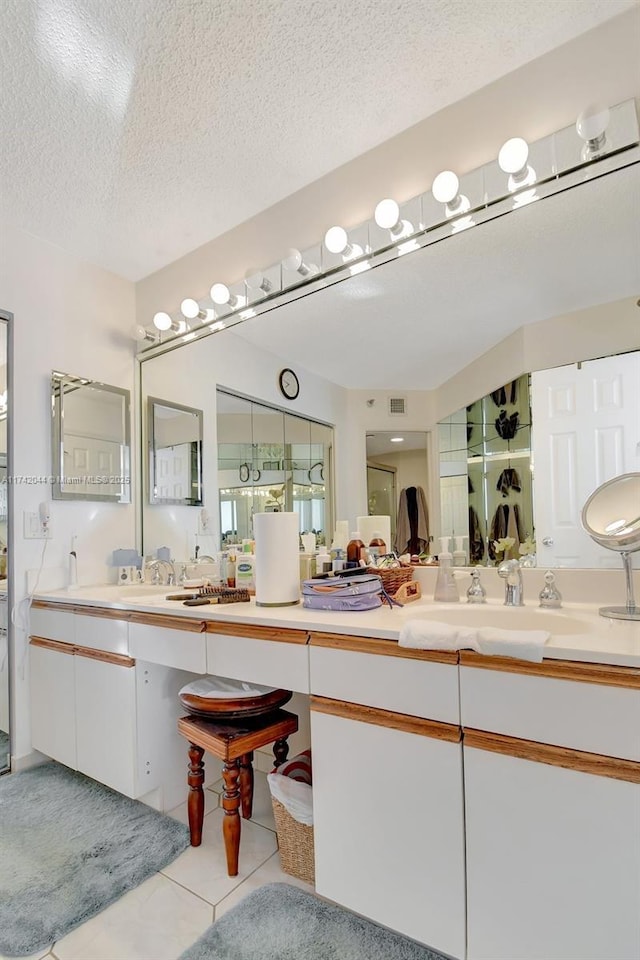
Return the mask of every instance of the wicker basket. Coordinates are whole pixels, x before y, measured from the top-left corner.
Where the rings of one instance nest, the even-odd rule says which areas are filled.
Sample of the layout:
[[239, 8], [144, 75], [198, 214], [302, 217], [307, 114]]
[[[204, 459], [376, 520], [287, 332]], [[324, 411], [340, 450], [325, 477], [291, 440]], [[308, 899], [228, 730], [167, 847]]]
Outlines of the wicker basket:
[[384, 588], [389, 595], [393, 596], [400, 586], [404, 583], [411, 580], [413, 576], [413, 569], [410, 565], [392, 568], [368, 568], [368, 572], [380, 576]]
[[302, 824], [295, 820], [282, 804], [272, 796], [272, 803], [277, 834], [282, 869], [286, 873], [309, 883], [314, 883], [315, 876], [314, 867], [314, 831], [313, 826]]

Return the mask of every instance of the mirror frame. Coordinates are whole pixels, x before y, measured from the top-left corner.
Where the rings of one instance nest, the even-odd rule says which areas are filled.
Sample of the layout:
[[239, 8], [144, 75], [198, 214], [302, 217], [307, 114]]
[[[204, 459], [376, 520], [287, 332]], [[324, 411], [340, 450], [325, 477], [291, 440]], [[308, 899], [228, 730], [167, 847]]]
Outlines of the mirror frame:
[[[51, 374], [52, 462], [52, 499], [59, 500], [92, 501], [126, 504], [131, 503], [131, 402], [129, 390], [100, 382], [63, 373], [54, 370]], [[129, 480], [121, 482], [120, 496], [69, 492], [62, 490], [63, 462], [64, 386], [92, 386], [106, 392], [121, 396], [124, 402], [124, 432], [121, 445], [122, 449], [122, 476]]]
[[[202, 410], [148, 395], [146, 399], [147, 407], [147, 441], [146, 445], [147, 453], [145, 468], [145, 488], [147, 492], [147, 503], [152, 506], [176, 505], [202, 507], [204, 502], [203, 449], [203, 428], [204, 414]], [[156, 487], [155, 426], [154, 412], [157, 405], [196, 416], [198, 427], [198, 440], [188, 442], [197, 444], [198, 460], [198, 470], [197, 497], [175, 498], [157, 498], [154, 493]]]

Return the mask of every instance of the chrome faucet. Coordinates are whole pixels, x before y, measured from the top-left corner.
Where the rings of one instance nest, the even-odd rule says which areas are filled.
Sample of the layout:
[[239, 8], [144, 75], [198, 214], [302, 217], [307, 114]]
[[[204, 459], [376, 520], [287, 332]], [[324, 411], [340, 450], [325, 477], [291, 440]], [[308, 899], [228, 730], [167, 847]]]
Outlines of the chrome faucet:
[[523, 583], [520, 562], [515, 559], [511, 560], [503, 560], [499, 565], [497, 569], [498, 575], [505, 580], [505, 597], [504, 604], [507, 606], [524, 606], [523, 591]]
[[166, 571], [166, 578], [164, 584], [170, 586], [175, 585], [175, 569], [172, 562], [164, 559], [156, 559], [148, 562], [147, 567], [153, 571], [151, 581], [155, 585], [163, 585], [161, 568]]

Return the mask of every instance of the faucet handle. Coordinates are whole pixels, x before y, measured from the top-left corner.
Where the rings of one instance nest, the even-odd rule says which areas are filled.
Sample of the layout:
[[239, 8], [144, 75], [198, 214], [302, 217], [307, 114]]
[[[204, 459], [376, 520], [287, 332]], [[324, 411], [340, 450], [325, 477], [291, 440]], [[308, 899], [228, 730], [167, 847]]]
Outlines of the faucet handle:
[[545, 585], [539, 595], [539, 603], [540, 607], [551, 608], [560, 608], [562, 605], [562, 595], [555, 585], [555, 576], [553, 572], [549, 570], [544, 575]]

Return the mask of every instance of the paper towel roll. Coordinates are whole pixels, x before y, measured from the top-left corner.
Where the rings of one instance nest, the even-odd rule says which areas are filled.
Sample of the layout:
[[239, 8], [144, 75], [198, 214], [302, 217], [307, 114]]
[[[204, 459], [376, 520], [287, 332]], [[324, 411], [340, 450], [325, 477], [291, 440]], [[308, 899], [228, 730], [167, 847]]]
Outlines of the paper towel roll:
[[336, 520], [334, 539], [335, 546], [340, 548], [346, 550], [347, 545], [350, 538], [350, 529], [348, 520]]
[[390, 517], [385, 515], [357, 517], [356, 526], [361, 535], [363, 541], [367, 547], [376, 531], [385, 542], [386, 552], [388, 552], [392, 549], [391, 538], [391, 524]]
[[256, 513], [253, 517], [253, 526], [255, 541], [255, 601], [257, 606], [282, 606], [297, 604], [300, 596], [299, 535], [299, 515], [294, 512], [280, 512], [278, 513]]

